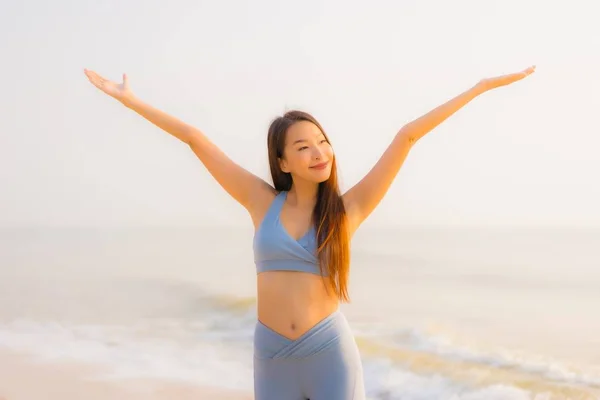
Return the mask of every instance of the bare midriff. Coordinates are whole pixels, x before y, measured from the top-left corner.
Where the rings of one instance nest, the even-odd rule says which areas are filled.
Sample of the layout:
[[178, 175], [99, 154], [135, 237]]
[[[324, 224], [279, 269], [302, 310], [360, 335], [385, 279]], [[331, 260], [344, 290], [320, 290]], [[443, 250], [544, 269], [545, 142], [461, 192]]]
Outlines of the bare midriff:
[[257, 298], [258, 318], [260, 322], [288, 339], [295, 340], [333, 312], [338, 309], [338, 300], [332, 289], [327, 290], [328, 280], [317, 275], [303, 272], [287, 271], [269, 271], [258, 274], [257, 281]]

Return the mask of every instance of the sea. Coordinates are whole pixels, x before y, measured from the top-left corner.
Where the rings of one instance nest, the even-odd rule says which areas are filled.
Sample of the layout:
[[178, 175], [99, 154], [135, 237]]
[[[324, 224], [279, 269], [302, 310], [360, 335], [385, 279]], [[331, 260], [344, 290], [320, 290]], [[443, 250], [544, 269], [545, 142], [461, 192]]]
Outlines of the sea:
[[[358, 231], [352, 241], [350, 293], [352, 302], [340, 306], [349, 321], [361, 352], [368, 400], [519, 400], [600, 399], [600, 229], [576, 227], [369, 227]], [[103, 366], [97, 379], [124, 381], [140, 378], [239, 390], [252, 393], [252, 338], [256, 315], [256, 278], [252, 255], [252, 228], [224, 227], [52, 228], [5, 228], [0, 230], [0, 348], [28, 354], [41, 362], [58, 363], [72, 361]]]

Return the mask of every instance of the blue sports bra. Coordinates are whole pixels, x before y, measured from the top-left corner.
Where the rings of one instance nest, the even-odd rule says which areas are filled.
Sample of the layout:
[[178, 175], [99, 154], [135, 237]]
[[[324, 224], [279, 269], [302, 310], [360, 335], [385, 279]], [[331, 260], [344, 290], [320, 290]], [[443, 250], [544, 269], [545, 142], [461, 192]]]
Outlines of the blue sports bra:
[[313, 225], [304, 236], [297, 240], [290, 236], [280, 221], [280, 214], [287, 195], [287, 190], [278, 193], [272, 202], [263, 220], [255, 233], [253, 243], [254, 257], [257, 273], [269, 271], [293, 271], [304, 272], [321, 275], [318, 258], [316, 254], [317, 244], [316, 232]]

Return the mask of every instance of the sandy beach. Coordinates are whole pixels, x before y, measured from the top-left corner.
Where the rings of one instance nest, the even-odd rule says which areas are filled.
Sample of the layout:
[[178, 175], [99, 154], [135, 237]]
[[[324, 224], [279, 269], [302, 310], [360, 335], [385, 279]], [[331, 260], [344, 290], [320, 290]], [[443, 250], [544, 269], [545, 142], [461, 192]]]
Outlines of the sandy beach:
[[139, 380], [123, 381], [114, 381], [98, 380], [95, 376], [103, 371], [96, 367], [75, 363], [60, 363], [40, 362], [21, 354], [14, 353], [4, 350], [0, 350], [0, 400], [44, 400], [48, 399], [75, 400], [83, 399], [90, 400], [114, 400], [118, 399], [141, 400], [177, 399], [181, 400], [192, 399], [212, 399], [216, 400], [251, 399], [252, 395], [213, 388], [192, 386], [183, 384], [163, 383], [156, 381]]

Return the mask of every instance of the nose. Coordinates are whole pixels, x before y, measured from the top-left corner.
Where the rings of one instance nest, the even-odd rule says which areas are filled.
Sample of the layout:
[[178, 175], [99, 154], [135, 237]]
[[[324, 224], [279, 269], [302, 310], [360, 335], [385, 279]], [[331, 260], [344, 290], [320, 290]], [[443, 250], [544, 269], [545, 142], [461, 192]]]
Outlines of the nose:
[[313, 153], [315, 160], [321, 160], [322, 158], [322, 151], [318, 148], [316, 148]]

